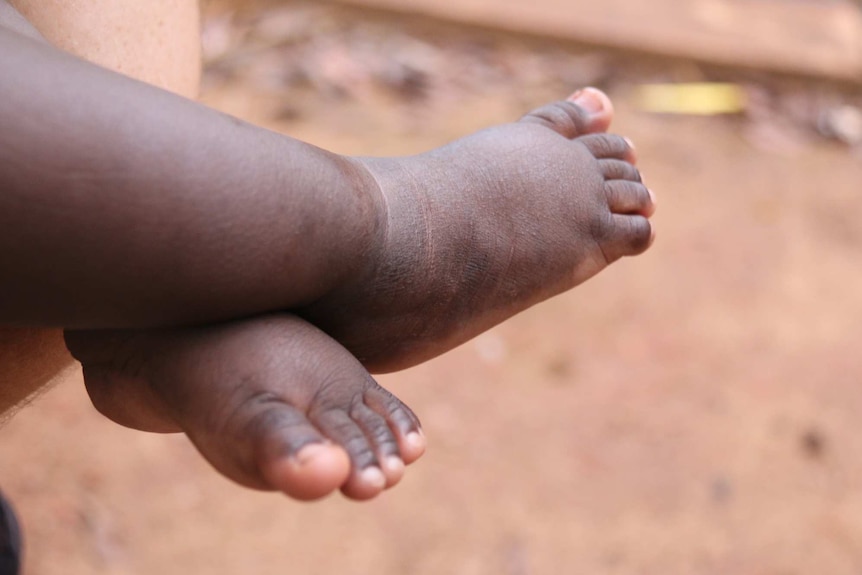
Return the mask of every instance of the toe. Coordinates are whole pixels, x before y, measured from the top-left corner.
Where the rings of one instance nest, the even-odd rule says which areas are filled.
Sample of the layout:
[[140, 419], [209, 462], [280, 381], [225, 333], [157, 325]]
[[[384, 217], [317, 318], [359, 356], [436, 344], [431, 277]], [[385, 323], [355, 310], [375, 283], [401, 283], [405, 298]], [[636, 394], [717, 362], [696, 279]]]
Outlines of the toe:
[[244, 428], [244, 434], [255, 448], [256, 464], [268, 487], [277, 489], [294, 498], [301, 500], [312, 500], [325, 496], [341, 486], [350, 474], [350, 462], [344, 450], [332, 444], [309, 422], [301, 411], [288, 404], [276, 401], [270, 407], [254, 416]]
[[621, 214], [640, 215], [648, 218], [654, 213], [655, 207], [653, 195], [643, 184], [626, 180], [611, 180], [605, 182], [605, 189], [610, 209], [613, 213]]
[[636, 161], [636, 156], [633, 145], [630, 140], [621, 136], [610, 134], [590, 134], [576, 139], [577, 142], [587, 147], [596, 159], [616, 159], [625, 161], [634, 164]]
[[599, 159], [599, 168], [606, 180], [626, 180], [634, 182], [642, 182], [642, 178], [638, 169], [632, 164], [626, 161], [615, 159]]
[[386, 481], [386, 489], [392, 487], [400, 482], [404, 475], [406, 468], [405, 464], [400, 456], [389, 456], [382, 460], [381, 461], [381, 468]]
[[570, 139], [584, 135], [603, 131], [607, 129], [613, 116], [613, 108], [608, 97], [596, 89], [592, 88], [587, 88], [572, 95], [568, 100], [555, 102], [534, 110], [522, 118], [521, 122], [536, 123], [547, 127]]
[[590, 115], [589, 133], [605, 132], [609, 127], [613, 119], [614, 114], [614, 110], [612, 102], [606, 94], [597, 88], [589, 87], [577, 91], [566, 99], [578, 105]]
[[611, 231], [602, 242], [602, 249], [608, 264], [624, 256], [633, 256], [643, 252], [650, 247], [654, 238], [652, 227], [648, 219], [640, 215], [630, 215], [612, 214]]
[[427, 442], [424, 434], [420, 428], [415, 431], [410, 432], [402, 439], [399, 438], [399, 444], [403, 459], [408, 465], [414, 462], [422, 456], [426, 450]]
[[376, 467], [369, 467], [358, 472], [354, 472], [345, 484], [341, 488], [342, 493], [347, 497], [354, 500], [361, 501], [372, 499], [381, 493], [386, 487], [386, 477], [380, 468]]
[[351, 411], [351, 417], [363, 431], [370, 442], [385, 478], [387, 488], [395, 485], [403, 476], [404, 464], [401, 459], [398, 442], [393, 432], [390, 428], [386, 420], [365, 404], [358, 404]]
[[340, 487], [350, 475], [350, 461], [344, 450], [330, 443], [314, 443], [302, 448], [294, 457], [265, 458], [259, 464], [262, 473], [269, 483], [289, 496], [302, 501], [311, 501], [328, 495]]
[[[360, 500], [370, 499], [378, 494], [386, 487], [387, 479], [383, 472], [375, 449], [362, 427], [343, 409], [329, 409], [321, 413], [311, 414], [312, 418], [323, 433], [335, 443], [344, 448], [350, 460], [350, 475], [341, 487], [342, 492], [349, 498]], [[352, 411], [362, 408], [356, 407]]]
[[367, 405], [386, 420], [396, 439], [401, 460], [408, 465], [417, 460], [425, 452], [425, 439], [421, 429], [421, 424], [417, 416], [395, 396], [382, 387], [378, 386], [366, 392], [364, 399]]

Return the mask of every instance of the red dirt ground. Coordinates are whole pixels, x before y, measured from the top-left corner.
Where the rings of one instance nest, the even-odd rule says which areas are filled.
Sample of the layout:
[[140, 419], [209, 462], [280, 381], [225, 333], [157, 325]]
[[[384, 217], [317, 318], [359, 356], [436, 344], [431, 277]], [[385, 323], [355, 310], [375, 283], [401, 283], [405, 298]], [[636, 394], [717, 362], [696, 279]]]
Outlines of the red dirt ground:
[[[619, 108], [615, 129], [636, 141], [644, 177], [659, 196], [658, 240], [648, 255], [620, 262], [577, 290], [538, 306], [436, 361], [380, 380], [415, 409], [423, 420], [431, 447], [398, 487], [371, 503], [356, 504], [337, 497], [309, 505], [236, 487], [213, 472], [183, 437], [150, 435], [120, 428], [98, 415], [89, 404], [76, 372], [2, 429], [0, 484], [19, 508], [28, 537], [27, 575], [321, 574], [440, 575], [624, 574], [847, 575], [862, 573], [862, 217], [862, 155], [840, 145], [749, 120], [654, 116], [635, 110], [629, 84], [619, 79], [606, 82]], [[496, 78], [485, 92], [441, 87], [433, 98], [409, 105], [377, 92], [320, 96], [320, 90], [298, 91], [286, 110], [283, 94], [217, 78], [208, 84], [204, 101], [336, 151], [367, 154], [410, 153], [489, 124], [515, 118], [529, 107], [560, 95], [561, 86]]]

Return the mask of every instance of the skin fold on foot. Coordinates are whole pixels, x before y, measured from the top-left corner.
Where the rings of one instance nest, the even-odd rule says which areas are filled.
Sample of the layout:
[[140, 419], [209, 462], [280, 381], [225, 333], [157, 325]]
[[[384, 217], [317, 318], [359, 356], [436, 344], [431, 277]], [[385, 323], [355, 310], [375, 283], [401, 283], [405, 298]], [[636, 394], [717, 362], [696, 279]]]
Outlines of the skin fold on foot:
[[625, 138], [604, 133], [613, 114], [609, 101], [600, 91], [587, 89], [571, 98], [539, 108], [515, 123], [493, 127], [416, 157], [359, 160], [379, 185], [381, 209], [388, 213], [388, 223], [370, 260], [354, 278], [298, 313], [337, 339], [372, 372], [392, 371], [412, 366], [451, 349], [530, 306], [582, 283], [621, 257], [639, 254], [652, 245], [653, 233], [649, 219], [654, 210], [654, 195], [643, 185], [631, 143]]
[[407, 406], [377, 384], [352, 355], [317, 328], [291, 315], [274, 315], [216, 326], [155, 332], [66, 332], [67, 347], [83, 365], [86, 387], [96, 408], [115, 422], [137, 429], [159, 432], [185, 432], [204, 457], [223, 475], [249, 488], [281, 491], [298, 500], [314, 500], [339, 489], [349, 498], [360, 500], [372, 498], [400, 481], [406, 466], [423, 454], [425, 442], [418, 419]]

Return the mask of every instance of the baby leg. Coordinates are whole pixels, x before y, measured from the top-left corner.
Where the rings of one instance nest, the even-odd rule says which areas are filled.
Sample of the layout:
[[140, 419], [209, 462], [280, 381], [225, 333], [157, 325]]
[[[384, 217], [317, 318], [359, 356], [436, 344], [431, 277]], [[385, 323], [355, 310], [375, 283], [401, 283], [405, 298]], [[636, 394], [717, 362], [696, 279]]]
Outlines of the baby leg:
[[317, 499], [339, 488], [351, 499], [369, 499], [399, 481], [406, 465], [416, 460], [425, 450], [419, 421], [409, 408], [376, 383], [353, 356], [317, 328], [291, 315], [274, 315], [215, 326], [157, 332], [67, 332], [66, 339], [72, 354], [83, 363], [86, 386], [96, 408], [114, 421], [133, 428], [163, 432], [184, 431], [206, 459], [225, 476], [253, 489], [279, 490], [299, 500]]
[[610, 103], [599, 91], [585, 90], [569, 99], [539, 108], [517, 122], [493, 127], [426, 153], [407, 158], [366, 158], [358, 160], [374, 177], [388, 220], [367, 264], [341, 286], [299, 312], [350, 350], [368, 369], [378, 372], [402, 369], [441, 354], [531, 306], [586, 281], [619, 258], [643, 253], [652, 243], [653, 194], [642, 183], [631, 142], [620, 136], [595, 132], [596, 125], [586, 103], [609, 109]]

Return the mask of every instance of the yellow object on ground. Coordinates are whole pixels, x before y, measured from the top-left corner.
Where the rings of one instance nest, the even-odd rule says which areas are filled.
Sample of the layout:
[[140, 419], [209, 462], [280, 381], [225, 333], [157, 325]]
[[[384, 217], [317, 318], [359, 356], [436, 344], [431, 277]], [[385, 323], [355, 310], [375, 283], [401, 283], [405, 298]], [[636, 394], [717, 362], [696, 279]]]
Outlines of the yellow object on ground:
[[700, 115], [732, 114], [744, 111], [746, 104], [746, 95], [744, 90], [736, 84], [724, 83], [684, 83], [682, 84], [652, 84], [642, 85], [637, 88], [635, 96], [637, 105], [641, 110], [660, 113]]

